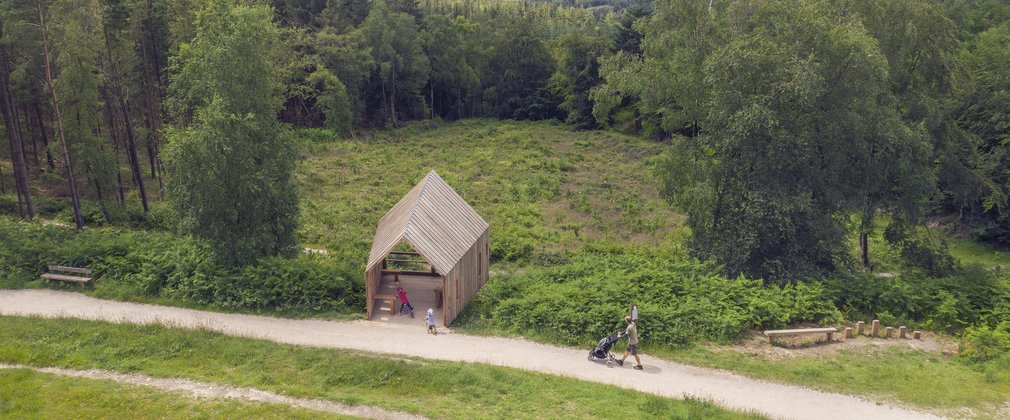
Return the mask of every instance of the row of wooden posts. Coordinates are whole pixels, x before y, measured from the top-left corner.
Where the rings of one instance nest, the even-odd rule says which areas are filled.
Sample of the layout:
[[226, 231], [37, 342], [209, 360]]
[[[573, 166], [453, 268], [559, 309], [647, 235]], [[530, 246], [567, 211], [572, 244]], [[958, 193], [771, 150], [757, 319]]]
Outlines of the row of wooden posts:
[[[855, 332], [853, 335], [853, 327], [845, 327], [845, 338], [852, 338], [856, 335], [862, 335], [865, 328], [865, 323], [862, 321], [858, 321], [855, 328]], [[875, 338], [880, 336], [880, 320], [872, 320], [869, 335]], [[907, 338], [908, 331], [905, 326], [900, 326], [898, 329], [898, 338], [904, 339]], [[894, 327], [885, 327], [884, 336], [886, 338], [892, 338], [894, 334]], [[915, 330], [912, 334], [913, 338], [917, 340], [921, 339], [921, 331]]]

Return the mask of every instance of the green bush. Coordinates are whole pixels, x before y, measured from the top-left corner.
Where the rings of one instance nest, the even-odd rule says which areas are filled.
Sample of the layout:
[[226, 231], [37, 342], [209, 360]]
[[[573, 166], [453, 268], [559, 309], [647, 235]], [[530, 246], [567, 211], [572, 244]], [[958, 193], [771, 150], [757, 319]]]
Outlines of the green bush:
[[18, 211], [18, 203], [16, 195], [12, 193], [6, 194], [0, 194], [0, 214], [17, 215]]
[[912, 326], [920, 326], [939, 331], [956, 332], [968, 326], [978, 324], [992, 317], [993, 309], [1010, 303], [1010, 285], [1000, 272], [990, 270], [978, 265], [967, 265], [959, 268], [949, 276], [932, 277], [922, 273], [906, 273], [896, 277], [880, 277], [870, 274], [858, 274], [845, 278], [830, 280], [826, 284], [838, 307], [851, 319], [882, 319], [890, 317], [893, 322], [902, 323]]
[[961, 337], [960, 354], [961, 360], [984, 371], [987, 379], [991, 382], [1010, 379], [1010, 320], [1005, 320], [994, 326], [984, 325], [973, 326], [966, 329]]
[[910, 266], [921, 270], [933, 277], [947, 276], [954, 272], [957, 262], [951, 254], [945, 241], [941, 238], [935, 238], [927, 232], [908, 227], [905, 223], [896, 220], [884, 230], [884, 239], [898, 249], [904, 262]]
[[484, 287], [469, 307], [461, 321], [507, 332], [532, 335], [571, 345], [589, 343], [622, 327], [622, 320], [632, 302], [639, 305], [642, 343], [669, 345], [684, 345], [697, 340], [728, 342], [740, 339], [752, 328], [775, 328], [798, 323], [838, 323], [841, 318], [825, 288], [817, 283], [768, 286], [761, 281], [742, 278], [729, 279], [719, 275], [714, 267], [684, 259], [666, 259], [644, 252], [610, 250], [609, 253], [582, 253], [557, 266], [533, 269], [521, 274], [496, 277]]
[[291, 141], [301, 144], [302, 143], [324, 143], [336, 141], [344, 137], [344, 136], [333, 130], [328, 128], [300, 128], [295, 130], [290, 129], [284, 130], [283, 135]]
[[512, 205], [497, 207], [495, 212], [489, 219], [489, 223], [493, 223], [495, 227], [490, 238], [490, 261], [495, 262], [539, 262], [535, 260], [556, 261], [564, 257], [552, 255], [543, 249], [544, 244], [556, 239], [557, 233], [543, 229], [543, 214], [533, 206], [525, 205]]
[[289, 259], [276, 257], [264, 258], [244, 267], [226, 268], [215, 261], [207, 244], [191, 237], [178, 237], [167, 233], [124, 230], [116, 228], [93, 228], [78, 232], [64, 227], [27, 224], [0, 217], [0, 239], [6, 245], [0, 248], [0, 270], [13, 276], [38, 278], [47, 264], [82, 266], [91, 265], [95, 273], [95, 287], [99, 292], [125, 298], [135, 295], [173, 299], [185, 302], [234, 309], [310, 312], [327, 311], [347, 313], [359, 312], [364, 309], [363, 286], [358, 273], [324, 256], [316, 255], [300, 255]]
[[[44, 217], [50, 217], [61, 212], [65, 209], [70, 208], [71, 203], [69, 198], [61, 198], [53, 197], [41, 194], [35, 194], [32, 196], [34, 206], [37, 214]], [[19, 214], [17, 208], [18, 203], [16, 194], [12, 193], [0, 195], [0, 214], [15, 215]]]
[[[144, 214], [140, 200], [136, 192], [131, 192], [126, 198], [126, 204], [107, 203], [107, 209], [112, 219], [113, 225], [138, 229], [170, 231], [175, 231], [178, 227], [178, 215], [166, 201], [150, 201], [150, 212]], [[73, 212], [70, 199], [37, 194], [32, 197], [38, 217], [53, 219], [59, 222], [74, 225]], [[94, 201], [83, 199], [82, 204], [82, 214], [85, 219], [86, 226], [92, 227], [105, 226], [109, 224], [100, 206]], [[17, 197], [12, 194], [0, 195], [0, 215], [17, 216]]]

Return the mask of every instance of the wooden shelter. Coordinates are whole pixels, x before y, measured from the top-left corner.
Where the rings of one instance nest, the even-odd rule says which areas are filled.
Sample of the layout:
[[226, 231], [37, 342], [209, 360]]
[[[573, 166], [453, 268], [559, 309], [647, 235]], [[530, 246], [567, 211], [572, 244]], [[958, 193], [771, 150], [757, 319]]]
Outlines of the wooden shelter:
[[[388, 294], [400, 280], [400, 275], [426, 276], [428, 281], [420, 283], [414, 281], [407, 295], [412, 299], [418, 293], [430, 293], [442, 302], [435, 301], [435, 306], [441, 308], [442, 323], [447, 326], [457, 317], [488, 279], [489, 245], [489, 224], [454, 191], [435, 171], [431, 172], [404, 196], [379, 222], [365, 271], [367, 307], [367, 316], [370, 320], [378, 308], [375, 303], [377, 299], [387, 301], [393, 306], [393, 298]], [[408, 243], [431, 269], [423, 271], [390, 270], [388, 261], [404, 261], [393, 257], [411, 253], [393, 252], [402, 241]]]

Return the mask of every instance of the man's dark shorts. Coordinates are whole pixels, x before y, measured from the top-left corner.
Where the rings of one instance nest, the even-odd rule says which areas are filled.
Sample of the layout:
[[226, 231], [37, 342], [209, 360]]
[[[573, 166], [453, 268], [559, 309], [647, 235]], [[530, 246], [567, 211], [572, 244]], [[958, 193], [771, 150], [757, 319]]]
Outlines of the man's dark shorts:
[[632, 355], [637, 355], [638, 353], [638, 349], [637, 344], [629, 344], [627, 347], [626, 351], [627, 351]]

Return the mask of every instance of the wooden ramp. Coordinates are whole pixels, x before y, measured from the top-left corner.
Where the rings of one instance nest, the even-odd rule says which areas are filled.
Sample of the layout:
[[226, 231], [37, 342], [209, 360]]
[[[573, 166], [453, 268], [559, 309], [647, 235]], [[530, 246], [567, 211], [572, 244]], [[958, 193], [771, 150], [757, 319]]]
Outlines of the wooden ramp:
[[424, 330], [426, 325], [424, 319], [428, 308], [433, 308], [435, 313], [435, 323], [437, 328], [442, 329], [446, 328], [443, 322], [442, 313], [442, 308], [437, 308], [434, 290], [437, 287], [442, 287], [442, 279], [438, 277], [403, 274], [398, 274], [399, 282], [394, 281], [394, 276], [390, 274], [384, 274], [376, 294], [387, 295], [395, 295], [397, 287], [403, 287], [406, 292], [415, 312], [415, 318], [411, 319], [406, 313], [399, 315], [395, 314], [399, 304], [398, 299], [391, 314], [388, 301], [379, 299], [374, 302], [376, 306], [370, 320], [374, 321], [417, 325], [420, 330]]

